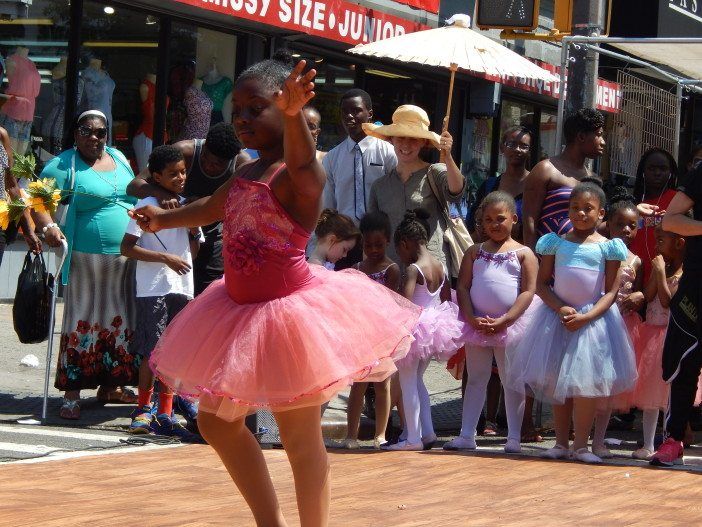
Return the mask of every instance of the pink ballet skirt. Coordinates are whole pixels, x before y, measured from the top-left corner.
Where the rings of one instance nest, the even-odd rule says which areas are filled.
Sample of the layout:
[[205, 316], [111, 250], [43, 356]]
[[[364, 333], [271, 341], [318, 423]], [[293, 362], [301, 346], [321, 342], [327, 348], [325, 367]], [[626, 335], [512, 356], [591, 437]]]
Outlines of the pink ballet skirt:
[[529, 326], [536, 310], [537, 303], [533, 302], [523, 315], [518, 318], [514, 323], [505, 330], [494, 334], [490, 334], [479, 331], [469, 324], [465, 323], [465, 329], [463, 335], [463, 340], [467, 348], [472, 346], [487, 347], [506, 347], [509, 345], [516, 345]]
[[412, 342], [412, 332], [422, 309], [356, 270], [335, 272], [306, 264], [303, 250], [310, 235], [286, 213], [267, 184], [238, 178], [232, 185], [225, 207], [224, 244], [225, 277], [212, 284], [175, 317], [162, 336], [150, 359], [150, 364], [157, 377], [186, 397], [200, 399], [200, 409], [226, 420], [234, 420], [263, 407], [280, 411], [321, 404], [355, 381], [377, 381], [385, 379], [396, 370], [394, 361], [406, 355]]
[[665, 410], [668, 406], [670, 391], [670, 385], [664, 382], [663, 378], [662, 361], [663, 347], [667, 330], [667, 325], [655, 325], [644, 322], [639, 327], [637, 338], [634, 341], [637, 363], [638, 378], [630, 400], [629, 407], [636, 407], [643, 410], [650, 409], [656, 409]]

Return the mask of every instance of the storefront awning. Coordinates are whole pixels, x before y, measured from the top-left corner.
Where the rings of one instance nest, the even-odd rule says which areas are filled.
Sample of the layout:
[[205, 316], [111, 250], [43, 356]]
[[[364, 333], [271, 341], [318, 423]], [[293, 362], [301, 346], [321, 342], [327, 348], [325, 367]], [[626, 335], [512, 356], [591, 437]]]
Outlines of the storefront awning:
[[639, 58], [662, 65], [674, 70], [684, 77], [692, 79], [702, 79], [702, 44], [698, 43], [614, 43], [611, 45]]

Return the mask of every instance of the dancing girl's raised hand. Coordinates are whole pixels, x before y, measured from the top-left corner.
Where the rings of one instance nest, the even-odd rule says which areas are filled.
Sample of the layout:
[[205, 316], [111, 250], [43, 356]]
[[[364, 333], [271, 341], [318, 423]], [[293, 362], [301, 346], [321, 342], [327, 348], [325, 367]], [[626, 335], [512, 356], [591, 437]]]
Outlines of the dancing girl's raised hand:
[[312, 69], [303, 74], [304, 69], [307, 62], [301, 59], [292, 71], [279, 91], [275, 93], [273, 97], [278, 108], [287, 115], [292, 116], [300, 112], [305, 105], [315, 96], [313, 79], [316, 75], [316, 70]]

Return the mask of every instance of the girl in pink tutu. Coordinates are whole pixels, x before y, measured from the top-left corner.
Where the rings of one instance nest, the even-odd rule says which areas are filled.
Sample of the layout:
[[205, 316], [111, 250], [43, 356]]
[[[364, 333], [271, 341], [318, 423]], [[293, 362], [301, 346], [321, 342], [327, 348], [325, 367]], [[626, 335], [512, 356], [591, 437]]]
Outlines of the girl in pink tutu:
[[[499, 375], [505, 377], [506, 368], [519, 367], [504, 356], [506, 343], [517, 341], [526, 326], [526, 319], [523, 315], [531, 303], [535, 294], [538, 263], [531, 249], [511, 239], [512, 226], [518, 221], [515, 201], [508, 193], [497, 191], [489, 194], [482, 203], [482, 227], [489, 240], [470, 248], [463, 258], [456, 291], [461, 313], [466, 322], [465, 330], [467, 383], [463, 403], [462, 425], [460, 435], [443, 446], [447, 450], [476, 450], [476, 428], [486, 397], [486, 391], [491, 374], [494, 356], [497, 363]], [[515, 391], [505, 384], [504, 389], [508, 429], [507, 443], [504, 448], [506, 453], [520, 453], [521, 427], [524, 409], [524, 391]]]
[[429, 214], [423, 208], [406, 212], [394, 235], [394, 240], [398, 255], [407, 267], [402, 294], [424, 310], [413, 332], [414, 340], [407, 356], [397, 362], [404, 413], [404, 429], [398, 442], [384, 447], [389, 450], [420, 450], [431, 448], [437, 437], [433, 427], [429, 395], [423, 380], [423, 376], [431, 359], [448, 360], [460, 346], [464, 325], [459, 319], [458, 306], [450, 301], [450, 287], [445, 266], [427, 249], [430, 230], [428, 222]]
[[632, 456], [637, 459], [649, 460], [654, 451], [654, 440], [659, 411], [664, 410], [668, 407], [670, 386], [663, 381], [662, 359], [663, 347], [669, 319], [669, 308], [670, 300], [677, 290], [682, 271], [682, 265], [685, 249], [685, 239], [681, 236], [663, 230], [659, 224], [655, 229], [656, 248], [658, 253], [651, 262], [651, 276], [645, 288], [645, 295], [648, 302], [645, 321], [640, 327], [636, 346], [638, 379], [631, 398], [631, 404], [643, 410], [643, 447], [633, 452]]
[[314, 69], [305, 73], [305, 61], [294, 66], [273, 58], [251, 66], [238, 77], [233, 88], [233, 122], [238, 138], [261, 155], [258, 160], [243, 167], [213, 195], [176, 210], [146, 207], [133, 212], [142, 227], [154, 231], [172, 227], [205, 225], [223, 219], [225, 276], [212, 284], [174, 319], [159, 341], [150, 361], [154, 373], [181, 394], [200, 399], [199, 428], [204, 438], [215, 449], [251, 509], [258, 526], [287, 526], [257, 440], [244, 424], [244, 417], [259, 408], [268, 408], [274, 413], [294, 477], [301, 526], [327, 526], [330, 497], [329, 466], [321, 432], [320, 405], [356, 379], [382, 380], [395, 370], [394, 360], [407, 354], [420, 309], [357, 271], [334, 272], [306, 263], [304, 248], [317, 223], [326, 176], [315, 154], [315, 145], [301, 110], [314, 95]]
[[315, 247], [307, 262], [324, 266], [332, 271], [337, 261], [343, 258], [360, 242], [361, 234], [358, 228], [350, 217], [344, 215], [333, 209], [323, 209], [314, 232], [317, 240]]
[[[639, 312], [645, 304], [644, 294], [642, 290], [643, 281], [642, 260], [629, 249], [637, 235], [640, 216], [632, 197], [624, 187], [618, 187], [610, 200], [607, 222], [610, 238], [622, 240], [626, 246], [628, 251], [627, 258], [620, 267], [620, 284], [616, 299], [616, 304], [624, 321], [629, 337], [633, 344], [637, 341], [641, 318]], [[604, 443], [607, 427], [609, 423], [613, 408], [627, 413], [633, 405], [631, 401], [631, 392], [627, 392], [602, 402], [601, 407], [596, 417], [595, 426], [592, 442], [592, 449], [594, 454], [603, 459], [611, 458], [612, 454]]]

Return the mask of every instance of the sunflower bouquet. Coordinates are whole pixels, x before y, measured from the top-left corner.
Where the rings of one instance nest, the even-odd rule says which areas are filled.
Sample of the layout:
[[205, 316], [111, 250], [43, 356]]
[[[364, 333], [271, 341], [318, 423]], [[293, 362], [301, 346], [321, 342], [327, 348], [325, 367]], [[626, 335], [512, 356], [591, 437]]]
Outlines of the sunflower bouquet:
[[62, 198], [61, 194], [61, 190], [57, 189], [56, 180], [45, 177], [44, 179], [34, 181], [29, 184], [26, 192], [29, 196], [29, 200], [28, 205], [37, 212], [44, 212], [53, 215], [55, 212]]
[[32, 180], [36, 179], [35, 173], [36, 167], [36, 157], [31, 153], [24, 155], [13, 150], [13, 165], [10, 171], [13, 176], [18, 180], [23, 179]]
[[8, 228], [11, 222], [17, 223], [29, 205], [22, 199], [13, 199], [9, 201], [0, 200], [0, 229], [5, 230]]

